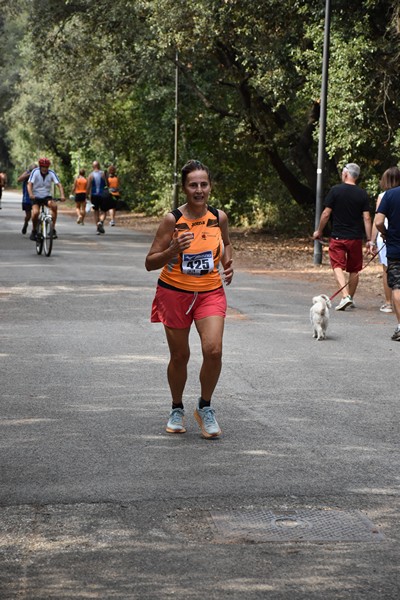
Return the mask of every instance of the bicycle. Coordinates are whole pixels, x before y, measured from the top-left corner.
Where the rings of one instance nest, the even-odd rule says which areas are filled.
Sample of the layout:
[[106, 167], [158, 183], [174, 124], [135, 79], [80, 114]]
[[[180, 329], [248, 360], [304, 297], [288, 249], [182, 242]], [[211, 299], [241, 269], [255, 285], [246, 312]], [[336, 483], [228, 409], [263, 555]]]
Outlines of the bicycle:
[[46, 205], [42, 204], [41, 207], [38, 219], [38, 223], [36, 233], [36, 251], [38, 255], [42, 254], [43, 248], [44, 248], [45, 255], [49, 257], [51, 255], [53, 243], [53, 236], [54, 228], [53, 221], [51, 213], [49, 209]]

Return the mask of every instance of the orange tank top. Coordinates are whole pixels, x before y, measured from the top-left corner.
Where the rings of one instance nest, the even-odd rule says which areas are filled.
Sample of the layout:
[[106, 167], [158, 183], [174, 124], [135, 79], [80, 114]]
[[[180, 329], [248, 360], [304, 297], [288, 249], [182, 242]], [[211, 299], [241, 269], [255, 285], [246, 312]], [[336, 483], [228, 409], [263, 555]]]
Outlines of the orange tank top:
[[119, 190], [119, 180], [117, 176], [108, 176], [108, 185], [110, 193], [114, 196], [118, 196], [120, 195]]
[[222, 282], [218, 267], [223, 251], [223, 244], [217, 210], [209, 206], [206, 215], [198, 219], [186, 219], [178, 208], [173, 213], [176, 219], [176, 229], [181, 232], [190, 231], [194, 234], [194, 238], [189, 248], [184, 252], [173, 258], [163, 269], [160, 276], [161, 282], [176, 289], [193, 292], [210, 291], [221, 288]]
[[82, 193], [86, 193], [87, 180], [86, 178], [82, 176], [78, 176], [75, 181], [75, 193], [78, 194]]

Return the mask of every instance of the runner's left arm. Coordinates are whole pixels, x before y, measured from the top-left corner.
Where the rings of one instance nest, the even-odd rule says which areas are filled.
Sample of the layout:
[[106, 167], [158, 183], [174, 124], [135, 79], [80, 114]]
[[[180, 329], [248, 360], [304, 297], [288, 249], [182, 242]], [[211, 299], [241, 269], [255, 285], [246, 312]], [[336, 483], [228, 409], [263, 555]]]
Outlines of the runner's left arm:
[[224, 252], [221, 258], [221, 263], [223, 267], [223, 278], [226, 285], [230, 284], [232, 280], [234, 271], [233, 268], [232, 247], [229, 235], [228, 218], [224, 211], [219, 210], [219, 224], [221, 231], [222, 238], [224, 246]]

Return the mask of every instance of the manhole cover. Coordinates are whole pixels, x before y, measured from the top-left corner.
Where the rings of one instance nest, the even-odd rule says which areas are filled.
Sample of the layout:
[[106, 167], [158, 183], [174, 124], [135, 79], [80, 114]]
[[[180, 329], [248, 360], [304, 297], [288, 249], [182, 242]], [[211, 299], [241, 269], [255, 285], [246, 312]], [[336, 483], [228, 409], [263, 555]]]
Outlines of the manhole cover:
[[350, 541], [363, 542], [373, 542], [383, 540], [384, 536], [367, 517], [356, 511], [347, 512], [327, 509], [307, 509], [274, 511], [266, 509], [254, 509], [243, 511], [216, 512], [210, 513], [218, 533], [218, 541], [234, 541], [243, 540], [264, 542], [271, 541], [317, 541], [340, 542]]

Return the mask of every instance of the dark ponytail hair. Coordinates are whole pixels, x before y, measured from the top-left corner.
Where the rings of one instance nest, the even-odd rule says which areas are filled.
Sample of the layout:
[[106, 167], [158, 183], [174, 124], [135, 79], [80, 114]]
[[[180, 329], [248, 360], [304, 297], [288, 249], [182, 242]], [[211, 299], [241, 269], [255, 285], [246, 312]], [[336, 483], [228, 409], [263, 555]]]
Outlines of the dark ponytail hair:
[[189, 160], [183, 167], [181, 171], [182, 186], [184, 186], [187, 178], [188, 174], [194, 171], [201, 170], [205, 171], [211, 184], [211, 177], [209, 169], [206, 165], [197, 160]]

